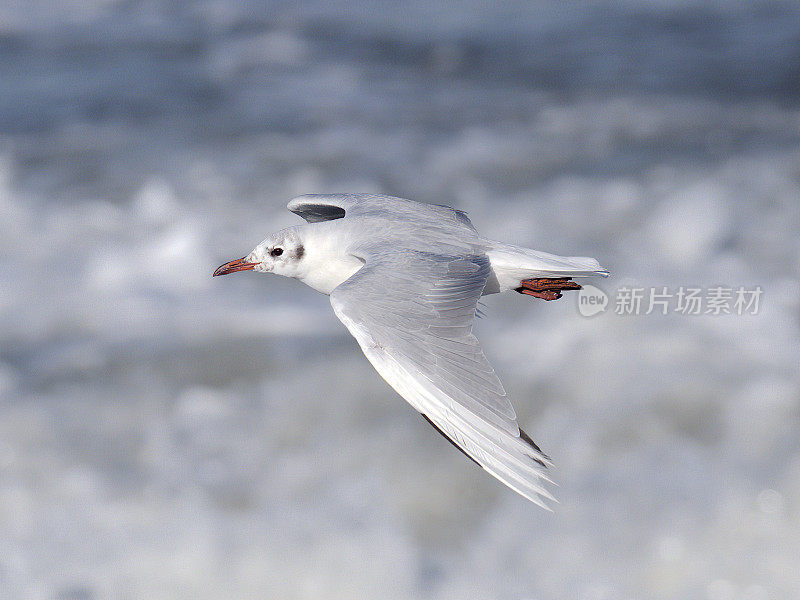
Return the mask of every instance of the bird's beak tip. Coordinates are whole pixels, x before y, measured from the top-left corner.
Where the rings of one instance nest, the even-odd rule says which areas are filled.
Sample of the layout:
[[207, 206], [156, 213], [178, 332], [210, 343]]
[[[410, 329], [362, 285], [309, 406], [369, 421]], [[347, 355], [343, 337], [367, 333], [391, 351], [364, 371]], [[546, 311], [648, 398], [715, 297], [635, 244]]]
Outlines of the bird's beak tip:
[[253, 270], [259, 263], [255, 262], [251, 263], [246, 262], [246, 257], [233, 260], [222, 265], [215, 270], [212, 277], [229, 274], [234, 272], [248, 270]]

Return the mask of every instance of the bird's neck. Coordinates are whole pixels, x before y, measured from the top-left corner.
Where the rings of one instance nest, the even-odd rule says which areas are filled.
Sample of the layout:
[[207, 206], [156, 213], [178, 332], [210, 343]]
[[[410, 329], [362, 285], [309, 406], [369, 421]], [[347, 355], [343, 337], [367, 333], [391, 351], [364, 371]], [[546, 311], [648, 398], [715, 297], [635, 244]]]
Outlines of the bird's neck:
[[363, 261], [348, 253], [348, 245], [344, 239], [339, 239], [338, 231], [326, 226], [331, 223], [318, 223], [304, 227], [305, 250], [302, 268], [296, 277], [312, 288], [325, 294], [329, 294], [339, 285], [349, 278], [363, 266]]

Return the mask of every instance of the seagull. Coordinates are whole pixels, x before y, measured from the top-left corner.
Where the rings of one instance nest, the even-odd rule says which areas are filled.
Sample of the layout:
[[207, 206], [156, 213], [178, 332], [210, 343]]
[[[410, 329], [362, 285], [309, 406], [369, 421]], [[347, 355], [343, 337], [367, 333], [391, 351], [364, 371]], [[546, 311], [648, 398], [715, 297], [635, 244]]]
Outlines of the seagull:
[[446, 439], [490, 474], [532, 502], [549, 510], [546, 501], [556, 501], [544, 485], [552, 482], [545, 471], [553, 462], [518, 425], [516, 414], [499, 379], [472, 332], [480, 296], [510, 291], [549, 301], [560, 298], [563, 291], [582, 288], [571, 278], [609, 275], [593, 257], [564, 257], [482, 238], [462, 210], [375, 194], [309, 194], [292, 199], [286, 207], [308, 223], [282, 229], [263, 240], [247, 256], [220, 265], [213, 277], [247, 270], [296, 278], [318, 291], [328, 295], [334, 312], [351, 333], [377, 372]]

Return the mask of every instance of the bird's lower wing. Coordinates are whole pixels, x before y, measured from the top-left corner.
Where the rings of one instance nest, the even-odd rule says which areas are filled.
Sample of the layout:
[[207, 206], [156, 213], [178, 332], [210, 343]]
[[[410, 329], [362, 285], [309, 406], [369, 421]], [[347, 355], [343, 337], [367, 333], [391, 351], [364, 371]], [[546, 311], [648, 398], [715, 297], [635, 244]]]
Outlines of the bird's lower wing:
[[554, 499], [542, 485], [548, 459], [518, 428], [514, 411], [500, 382], [471, 331], [477, 303], [490, 272], [488, 259], [484, 256], [452, 257], [416, 252], [397, 252], [368, 257], [365, 266], [331, 293], [331, 303], [338, 317], [348, 328], [380, 375], [409, 403], [486, 470], [523, 496], [546, 508], [542, 498]]

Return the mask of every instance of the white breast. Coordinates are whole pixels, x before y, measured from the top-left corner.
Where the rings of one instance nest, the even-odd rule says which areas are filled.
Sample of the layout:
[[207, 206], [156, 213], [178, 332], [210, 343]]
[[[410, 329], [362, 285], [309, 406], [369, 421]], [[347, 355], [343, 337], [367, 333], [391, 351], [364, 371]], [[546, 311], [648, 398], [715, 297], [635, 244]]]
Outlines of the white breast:
[[351, 256], [344, 255], [342, 256], [332, 257], [324, 262], [318, 262], [308, 267], [310, 267], [306, 273], [298, 278], [313, 289], [328, 295], [339, 285], [348, 279], [360, 269], [364, 263], [356, 258]]
[[305, 242], [305, 252], [296, 277], [313, 289], [328, 295], [339, 285], [356, 273], [364, 265], [363, 261], [348, 253], [345, 240], [341, 239], [342, 229], [332, 228], [328, 222], [303, 226]]

